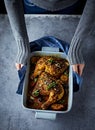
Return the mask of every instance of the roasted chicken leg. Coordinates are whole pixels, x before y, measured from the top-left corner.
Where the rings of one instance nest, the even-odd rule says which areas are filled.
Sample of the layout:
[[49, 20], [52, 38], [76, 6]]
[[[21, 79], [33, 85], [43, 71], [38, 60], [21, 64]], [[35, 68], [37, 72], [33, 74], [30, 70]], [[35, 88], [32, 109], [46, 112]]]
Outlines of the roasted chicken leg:
[[[36, 97], [37, 96], [40, 94], [41, 95], [45, 95], [43, 96], [48, 95], [49, 96], [46, 102], [43, 103], [41, 107], [42, 109], [46, 109], [53, 103], [54, 103], [62, 98], [64, 94], [64, 91], [63, 86], [62, 86], [60, 81], [58, 80], [57, 80], [49, 74], [45, 72], [42, 72], [38, 79], [37, 83], [36, 84], [32, 93], [32, 96]], [[38, 91], [38, 94], [35, 95], [35, 91], [37, 93]]]

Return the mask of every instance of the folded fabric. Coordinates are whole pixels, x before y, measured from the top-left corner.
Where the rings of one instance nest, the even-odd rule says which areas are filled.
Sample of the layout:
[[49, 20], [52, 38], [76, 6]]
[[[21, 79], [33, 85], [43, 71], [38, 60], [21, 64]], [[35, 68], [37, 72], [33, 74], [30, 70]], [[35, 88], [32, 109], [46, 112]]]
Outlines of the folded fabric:
[[[65, 53], [67, 56], [69, 48], [69, 44], [66, 42], [56, 38], [52, 36], [46, 36], [48, 37], [44, 37], [34, 41], [30, 43], [30, 48], [31, 52], [35, 51], [39, 51], [43, 48], [41, 47], [55, 47], [59, 48], [59, 51]], [[16, 92], [16, 93], [21, 95], [23, 90], [23, 84], [25, 76], [26, 70], [26, 66], [24, 66], [21, 68], [22, 69], [18, 71], [18, 75], [20, 80], [17, 91]], [[73, 72], [73, 91], [75, 92], [79, 91], [80, 88], [82, 83], [82, 77], [80, 77], [77, 73]]]

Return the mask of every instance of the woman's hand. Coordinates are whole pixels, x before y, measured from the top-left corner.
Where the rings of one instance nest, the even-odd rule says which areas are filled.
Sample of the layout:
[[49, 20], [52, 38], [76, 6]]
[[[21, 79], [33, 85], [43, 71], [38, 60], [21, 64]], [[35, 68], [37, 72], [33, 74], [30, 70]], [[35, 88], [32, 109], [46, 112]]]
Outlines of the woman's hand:
[[83, 72], [84, 66], [86, 65], [82, 64], [74, 64], [73, 66], [72, 64], [73, 71], [77, 73], [81, 76]]
[[25, 65], [21, 64], [15, 63], [16, 69], [19, 70]]

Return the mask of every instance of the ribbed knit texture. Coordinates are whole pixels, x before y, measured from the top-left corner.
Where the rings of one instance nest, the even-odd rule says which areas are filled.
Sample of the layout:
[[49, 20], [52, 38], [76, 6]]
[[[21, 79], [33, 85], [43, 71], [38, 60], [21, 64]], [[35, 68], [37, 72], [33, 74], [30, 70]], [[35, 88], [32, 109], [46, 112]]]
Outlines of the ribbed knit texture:
[[[69, 58], [71, 64], [83, 64], [84, 62], [82, 54], [82, 44], [83, 44], [85, 39], [90, 36], [93, 29], [94, 28], [95, 30], [95, 12], [94, 14], [95, 10], [95, 0], [87, 0], [84, 10], [78, 25], [74, 35], [71, 42], [69, 52], [68, 54]], [[94, 40], [93, 42], [95, 42]]]
[[3, 0], [5, 1], [5, 5], [7, 10], [9, 19], [13, 33], [15, 39], [18, 47], [18, 50], [15, 62], [23, 64], [26, 64], [28, 56], [30, 50], [29, 45], [29, 41], [28, 37], [25, 23], [24, 12], [23, 7], [22, 0]]
[[71, 42], [70, 48], [68, 54], [69, 60], [71, 65], [72, 64], [84, 64], [84, 62], [82, 54], [82, 49], [81, 45], [82, 47], [82, 42], [79, 38], [75, 37], [74, 37]]
[[18, 50], [16, 59], [16, 63], [24, 64], [28, 61], [27, 60], [30, 50], [29, 45], [29, 41], [26, 39], [23, 40], [23, 39], [18, 38], [17, 41]]

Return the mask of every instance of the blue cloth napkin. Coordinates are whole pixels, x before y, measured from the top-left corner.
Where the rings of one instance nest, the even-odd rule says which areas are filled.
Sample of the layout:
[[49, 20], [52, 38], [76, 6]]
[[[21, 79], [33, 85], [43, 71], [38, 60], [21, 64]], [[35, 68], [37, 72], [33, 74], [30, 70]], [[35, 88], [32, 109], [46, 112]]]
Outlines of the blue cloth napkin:
[[[30, 42], [30, 48], [31, 52], [35, 51], [39, 51], [43, 48], [41, 47], [55, 47], [59, 48], [59, 51], [65, 53], [67, 56], [69, 48], [69, 44], [66, 42], [56, 38], [52, 36], [46, 36], [48, 37], [43, 37], [39, 39], [32, 42]], [[23, 90], [23, 84], [26, 71], [26, 66], [23, 66], [18, 72], [18, 74], [20, 81], [18, 85], [18, 89], [17, 89], [16, 93], [21, 95]], [[82, 83], [82, 77], [80, 77], [77, 73], [73, 72], [73, 92], [75, 92], [79, 91]]]

